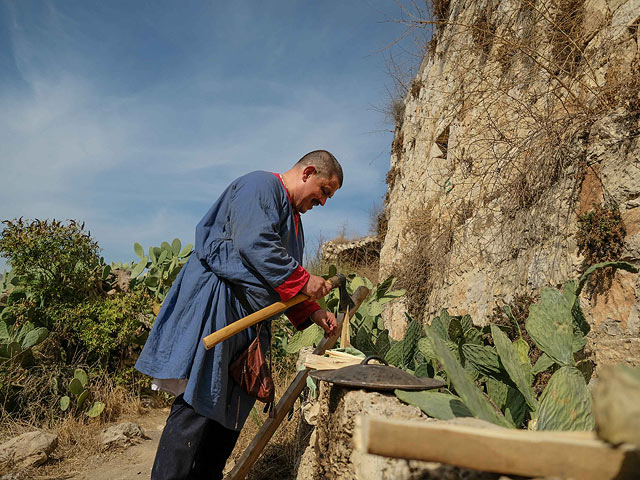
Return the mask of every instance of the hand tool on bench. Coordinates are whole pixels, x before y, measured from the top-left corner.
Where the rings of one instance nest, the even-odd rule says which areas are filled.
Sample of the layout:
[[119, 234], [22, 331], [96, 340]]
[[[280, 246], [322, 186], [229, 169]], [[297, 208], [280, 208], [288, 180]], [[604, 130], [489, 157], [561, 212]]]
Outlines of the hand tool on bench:
[[[308, 368], [299, 372], [282, 397], [275, 408], [275, 415], [266, 419], [254, 438], [237, 462], [232, 470], [225, 476], [223, 480], [237, 480], [244, 479], [268, 442], [290, 410], [306, 385], [306, 379], [310, 369]], [[317, 355], [322, 355], [334, 346], [341, 333], [341, 328], [344, 322], [348, 322], [351, 316], [355, 314], [362, 303], [369, 294], [369, 289], [361, 285], [350, 299], [353, 304], [348, 310], [350, 314], [342, 313], [337, 318], [338, 327], [335, 334], [327, 338], [323, 338], [313, 352]]]
[[[211, 349], [217, 344], [227, 339], [243, 330], [264, 320], [280, 313], [291, 307], [309, 299], [306, 294], [300, 293], [288, 300], [277, 302], [251, 314], [218, 330], [203, 338], [204, 345], [207, 350]], [[327, 280], [335, 288], [339, 288], [340, 306], [340, 310], [354, 304], [353, 303], [346, 289], [346, 277], [342, 274], [338, 274]]]

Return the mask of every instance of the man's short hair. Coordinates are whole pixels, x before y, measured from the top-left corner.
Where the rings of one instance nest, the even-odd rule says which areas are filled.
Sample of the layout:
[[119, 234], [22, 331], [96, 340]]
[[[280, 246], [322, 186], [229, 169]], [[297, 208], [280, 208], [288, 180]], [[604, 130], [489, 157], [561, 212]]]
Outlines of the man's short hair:
[[303, 156], [296, 164], [296, 166], [303, 166], [313, 165], [316, 169], [318, 175], [324, 178], [329, 178], [334, 175], [338, 178], [339, 187], [341, 187], [343, 182], [343, 172], [341, 166], [333, 154], [325, 150], [315, 150]]

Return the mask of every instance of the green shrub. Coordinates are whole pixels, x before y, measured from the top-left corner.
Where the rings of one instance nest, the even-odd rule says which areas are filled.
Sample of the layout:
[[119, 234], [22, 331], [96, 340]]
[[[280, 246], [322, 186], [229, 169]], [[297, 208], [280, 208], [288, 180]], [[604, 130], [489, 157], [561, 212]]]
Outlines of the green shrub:
[[76, 304], [63, 304], [52, 306], [45, 310], [57, 341], [64, 350], [67, 359], [74, 358], [88, 364], [97, 363], [113, 372], [128, 362], [133, 362], [141, 350], [152, 324], [151, 299], [139, 291], [125, 294], [118, 294], [105, 298], [90, 299]]
[[41, 306], [57, 302], [77, 301], [98, 294], [97, 284], [102, 271], [98, 245], [84, 228], [84, 223], [80, 224], [71, 219], [65, 223], [55, 220], [24, 220], [20, 218], [1, 222], [6, 226], [0, 235], [0, 255], [8, 259], [12, 267], [12, 274], [20, 277], [20, 284], [25, 285]]

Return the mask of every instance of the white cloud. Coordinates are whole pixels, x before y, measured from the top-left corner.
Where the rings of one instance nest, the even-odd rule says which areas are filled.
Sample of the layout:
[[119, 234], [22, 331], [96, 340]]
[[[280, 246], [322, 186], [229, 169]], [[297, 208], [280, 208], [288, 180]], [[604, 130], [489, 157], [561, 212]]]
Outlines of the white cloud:
[[[72, 218], [84, 221], [111, 261], [127, 261], [133, 258], [132, 242], [138, 241], [147, 247], [178, 236], [185, 243], [192, 242], [195, 225], [231, 180], [254, 169], [285, 171], [303, 154], [313, 149], [327, 148], [344, 164], [345, 180], [343, 189], [326, 206], [303, 216], [308, 240], [321, 235], [331, 239], [346, 223], [348, 235], [367, 234], [371, 206], [383, 193], [390, 135], [368, 134], [379, 117], [370, 110], [357, 81], [346, 82], [340, 87], [300, 82], [292, 75], [284, 73], [281, 81], [261, 78], [259, 71], [251, 78], [216, 77], [212, 70], [173, 72], [140, 89], [109, 89], [109, 80], [87, 69], [83, 59], [72, 51], [46, 49], [17, 24], [11, 25], [12, 50], [22, 83], [0, 91], [0, 142], [2, 149], [0, 156], [0, 218]], [[38, 26], [66, 36], [62, 23], [67, 19], [52, 14], [53, 21]]]

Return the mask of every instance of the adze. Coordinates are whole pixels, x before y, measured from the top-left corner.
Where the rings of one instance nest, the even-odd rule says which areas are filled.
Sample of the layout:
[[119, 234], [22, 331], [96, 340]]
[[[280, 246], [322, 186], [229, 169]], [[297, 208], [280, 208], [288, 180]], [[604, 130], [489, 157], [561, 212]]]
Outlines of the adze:
[[[276, 302], [220, 329], [203, 338], [203, 342], [206, 349], [209, 350], [219, 343], [227, 339], [243, 330], [264, 320], [278, 314], [291, 307], [309, 299], [307, 295], [300, 293], [288, 300]], [[340, 312], [348, 308], [355, 306], [346, 289], [346, 277], [342, 274], [337, 274], [328, 280], [331, 284], [333, 288], [339, 288], [340, 306]]]

